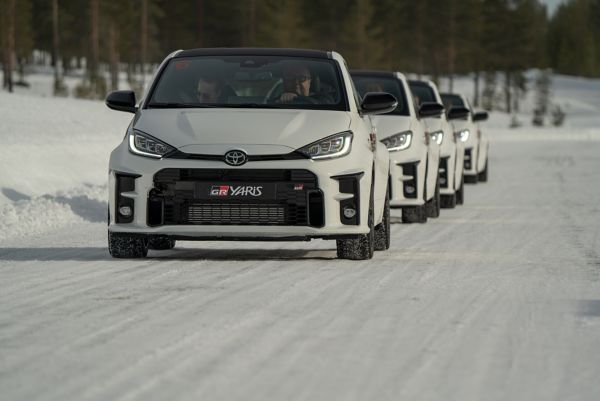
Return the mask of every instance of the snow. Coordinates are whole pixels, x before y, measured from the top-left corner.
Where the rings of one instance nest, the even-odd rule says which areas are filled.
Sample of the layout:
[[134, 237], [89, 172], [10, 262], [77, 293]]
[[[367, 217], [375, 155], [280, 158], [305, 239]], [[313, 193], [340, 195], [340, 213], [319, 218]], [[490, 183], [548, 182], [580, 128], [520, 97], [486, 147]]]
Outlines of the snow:
[[[509, 117], [494, 112], [483, 128], [491, 137], [490, 182], [465, 187], [465, 205], [442, 213], [424, 225], [401, 225], [399, 211], [392, 211], [392, 248], [364, 262], [335, 260], [335, 242], [286, 243], [182, 242], [173, 251], [150, 251], [148, 260], [111, 260], [106, 249], [106, 181], [108, 153], [121, 139], [132, 115], [110, 111], [100, 102], [0, 93], [0, 392], [1, 400], [411, 400], [590, 400], [600, 400], [600, 251], [599, 169], [600, 165], [600, 81], [555, 76], [554, 99], [568, 106], [564, 128], [531, 128], [529, 114], [517, 116], [525, 124], [517, 130], [508, 129]], [[468, 91], [470, 82], [464, 78], [456, 83]]]

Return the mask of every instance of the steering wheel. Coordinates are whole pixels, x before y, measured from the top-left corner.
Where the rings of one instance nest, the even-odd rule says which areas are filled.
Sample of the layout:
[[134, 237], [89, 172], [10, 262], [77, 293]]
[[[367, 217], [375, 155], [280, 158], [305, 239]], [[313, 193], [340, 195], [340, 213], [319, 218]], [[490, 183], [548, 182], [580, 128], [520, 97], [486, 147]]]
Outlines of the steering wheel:
[[319, 102], [315, 99], [309, 96], [303, 96], [299, 95], [289, 102], [287, 103], [296, 104], [318, 104]]

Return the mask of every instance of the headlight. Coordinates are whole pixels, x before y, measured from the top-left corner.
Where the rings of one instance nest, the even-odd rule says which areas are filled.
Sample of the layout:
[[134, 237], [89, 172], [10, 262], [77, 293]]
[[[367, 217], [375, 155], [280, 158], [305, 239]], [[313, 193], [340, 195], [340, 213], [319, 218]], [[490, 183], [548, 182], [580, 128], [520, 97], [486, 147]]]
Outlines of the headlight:
[[353, 135], [351, 131], [348, 131], [333, 135], [298, 149], [298, 151], [313, 159], [320, 159], [335, 158], [343, 156], [350, 152]]
[[388, 149], [388, 151], [397, 151], [405, 149], [409, 147], [411, 143], [412, 137], [412, 131], [405, 131], [391, 136], [383, 139], [381, 141]]
[[145, 133], [135, 130], [131, 130], [129, 133], [129, 148], [131, 152], [139, 155], [156, 158], [160, 158], [166, 154], [172, 152], [175, 148]]
[[462, 142], [466, 142], [468, 140], [470, 133], [471, 132], [467, 129], [464, 129], [456, 133], [457, 138], [459, 138]]
[[430, 134], [431, 139], [439, 145], [441, 145], [443, 141], [443, 131], [437, 131]]

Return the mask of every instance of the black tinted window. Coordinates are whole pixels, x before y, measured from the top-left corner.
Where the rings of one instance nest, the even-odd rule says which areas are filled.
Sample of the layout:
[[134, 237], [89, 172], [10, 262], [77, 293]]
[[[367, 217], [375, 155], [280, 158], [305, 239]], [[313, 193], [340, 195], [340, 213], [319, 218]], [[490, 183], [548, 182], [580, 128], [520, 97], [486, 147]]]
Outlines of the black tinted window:
[[436, 100], [435, 94], [432, 88], [428, 85], [417, 83], [410, 83], [409, 85], [413, 96], [417, 104], [419, 105], [425, 102], [433, 102], [437, 103], [437, 98]]
[[382, 76], [352, 75], [353, 82], [361, 97], [364, 97], [365, 94], [369, 92], [386, 92], [391, 94], [398, 100], [398, 107], [393, 111], [386, 114], [399, 115], [409, 115], [409, 109], [407, 104], [406, 97], [401, 82], [397, 78]]
[[442, 94], [441, 97], [445, 107], [448, 111], [451, 107], [457, 106], [455, 107], [467, 107], [460, 96], [456, 95], [448, 94]]

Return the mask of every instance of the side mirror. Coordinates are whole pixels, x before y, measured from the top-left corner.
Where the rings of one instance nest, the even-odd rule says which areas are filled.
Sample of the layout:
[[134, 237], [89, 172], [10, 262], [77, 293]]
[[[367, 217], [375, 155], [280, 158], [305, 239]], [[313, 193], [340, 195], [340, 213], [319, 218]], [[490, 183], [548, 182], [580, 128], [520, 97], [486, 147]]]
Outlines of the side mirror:
[[420, 106], [418, 111], [419, 117], [436, 117], [441, 115], [444, 111], [444, 106], [438, 103], [434, 102], [423, 102]]
[[464, 107], [460, 106], [452, 106], [448, 112], [447, 117], [448, 120], [462, 119], [466, 118], [469, 114], [470, 110]]
[[388, 93], [382, 92], [370, 92], [365, 94], [364, 98], [361, 105], [361, 110], [363, 114], [384, 114], [393, 111], [397, 107], [398, 103], [397, 99], [392, 95]]
[[124, 90], [120, 91], [116, 91], [112, 92], [107, 96], [106, 100], [106, 104], [109, 108], [114, 110], [134, 113], [137, 111], [135, 93], [129, 90]]
[[482, 111], [480, 112], [476, 112], [473, 116], [473, 121], [484, 121], [488, 119], [488, 114], [486, 111]]

